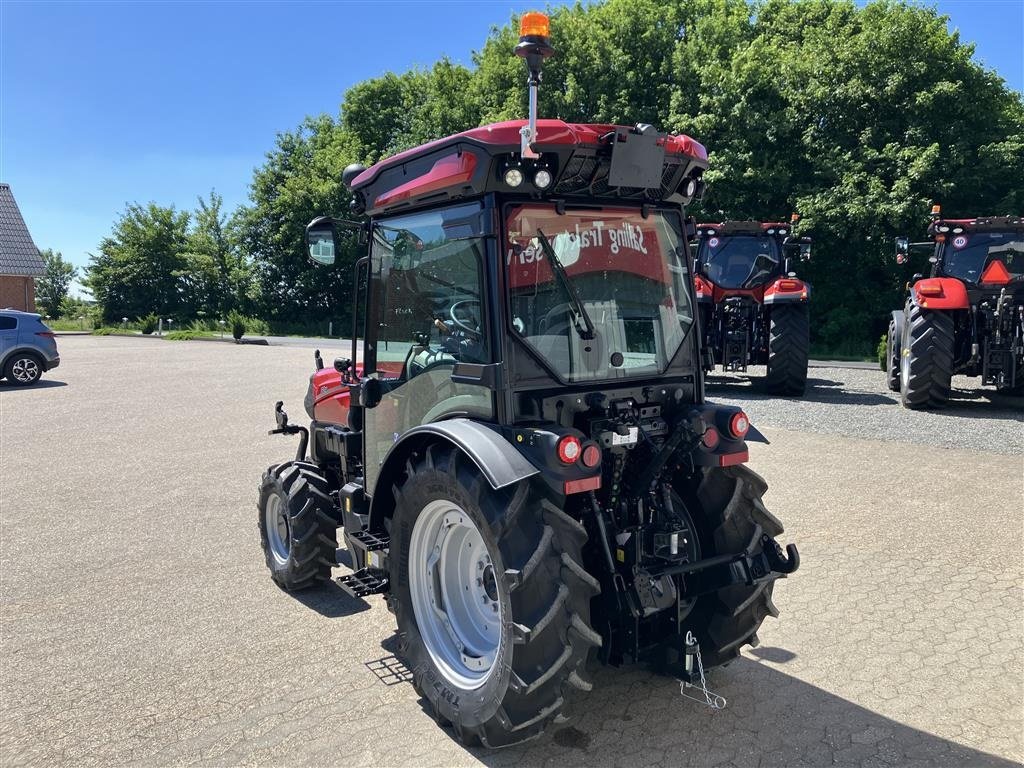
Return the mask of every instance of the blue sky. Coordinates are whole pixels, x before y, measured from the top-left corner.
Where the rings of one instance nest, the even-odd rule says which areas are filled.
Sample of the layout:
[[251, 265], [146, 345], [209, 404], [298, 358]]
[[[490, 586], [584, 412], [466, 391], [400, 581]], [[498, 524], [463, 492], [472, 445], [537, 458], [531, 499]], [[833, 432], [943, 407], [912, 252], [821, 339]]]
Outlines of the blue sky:
[[[196, 196], [216, 187], [229, 210], [245, 201], [252, 169], [261, 163], [277, 132], [294, 128], [306, 114], [336, 113], [342, 93], [352, 84], [387, 71], [431, 64], [443, 54], [468, 65], [492, 25], [505, 24], [514, 12], [541, 7], [544, 3], [507, 0], [462, 2], [234, 3], [76, 3], [0, 1], [0, 180], [10, 183], [38, 247], [54, 247], [76, 264], [84, 265], [127, 202], [154, 202], [192, 209]], [[936, 4], [965, 40], [977, 43], [976, 57], [1018, 90], [1024, 90], [1024, 0], [945, 0]]]

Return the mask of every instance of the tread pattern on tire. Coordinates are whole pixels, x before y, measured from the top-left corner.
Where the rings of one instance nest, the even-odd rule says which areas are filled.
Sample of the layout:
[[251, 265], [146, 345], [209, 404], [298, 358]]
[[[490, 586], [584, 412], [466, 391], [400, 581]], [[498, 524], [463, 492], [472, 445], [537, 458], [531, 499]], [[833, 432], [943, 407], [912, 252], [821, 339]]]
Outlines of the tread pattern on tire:
[[806, 304], [782, 304], [771, 307], [769, 318], [769, 344], [766, 383], [767, 390], [774, 394], [799, 396], [804, 394], [806, 387], [809, 352], [809, 322]]
[[[260, 487], [260, 502], [258, 506], [258, 522], [262, 546], [267, 565], [275, 582], [289, 591], [304, 589], [330, 579], [335, 560], [337, 547], [337, 529], [340, 524], [339, 512], [332, 498], [330, 484], [315, 464], [308, 462], [292, 461], [272, 466], [264, 473]], [[274, 559], [268, 540], [263, 509], [269, 494], [283, 492], [287, 502], [291, 537], [288, 561], [283, 566]]]
[[[764, 506], [762, 498], [768, 486], [762, 478], [744, 465], [709, 471], [700, 485], [697, 494], [707, 520], [714, 526], [713, 539], [716, 552], [739, 552], [757, 547], [762, 533], [775, 537], [783, 532], [783, 524]], [[765, 617], [779, 615], [772, 599], [774, 580], [750, 586], [740, 584], [720, 590], [714, 597], [709, 610], [700, 612], [705, 626], [695, 626], [695, 633], [700, 643], [704, 666], [708, 668], [724, 664], [737, 657], [742, 646], [757, 643], [756, 633]]]
[[946, 404], [950, 396], [954, 359], [955, 328], [953, 314], [947, 311], [929, 311], [915, 304], [910, 304], [901, 346], [901, 356], [909, 356], [909, 375], [904, 377], [901, 372], [900, 384], [901, 400], [904, 406], [911, 409], [939, 408]]
[[[535, 738], [560, 717], [565, 702], [573, 693], [592, 689], [585, 676], [585, 662], [592, 647], [601, 643], [601, 637], [590, 625], [590, 600], [601, 590], [598, 582], [582, 567], [582, 548], [588, 538], [583, 525], [565, 513], [538, 483], [527, 481], [509, 489], [492, 490], [472, 461], [462, 460], [456, 449], [434, 445], [407, 464], [407, 476], [395, 484], [396, 515], [402, 514], [404, 490], [417, 474], [428, 472], [454, 476], [475, 502], [496, 538], [505, 568], [505, 582], [512, 608], [511, 668], [507, 687], [493, 713], [477, 717], [451, 706], [430, 683], [424, 663], [411, 663], [414, 689], [433, 707], [436, 720], [452, 728], [458, 739], [468, 746], [481, 744], [489, 748], [508, 746]], [[397, 589], [388, 597], [399, 624], [401, 651], [406, 656], [412, 651], [410, 633], [402, 630], [416, 619], [411, 605], [403, 605]]]

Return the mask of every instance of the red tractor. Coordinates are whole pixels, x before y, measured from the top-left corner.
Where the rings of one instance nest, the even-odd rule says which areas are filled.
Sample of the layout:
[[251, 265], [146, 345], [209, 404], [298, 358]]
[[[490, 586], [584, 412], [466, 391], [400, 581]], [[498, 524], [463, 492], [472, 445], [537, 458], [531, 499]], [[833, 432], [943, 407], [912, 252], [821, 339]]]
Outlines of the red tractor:
[[[278, 403], [276, 433], [302, 434], [296, 458], [267, 469], [258, 501], [260, 537], [271, 577], [284, 589], [300, 589], [329, 579], [346, 545], [354, 572], [338, 580], [354, 598], [382, 594], [396, 617], [400, 652], [419, 694], [464, 743], [498, 747], [533, 738], [559, 719], [569, 698], [592, 690], [587, 659], [613, 664], [650, 660], [705, 695], [704, 670], [734, 660], [774, 608], [773, 585], [800, 564], [796, 546], [776, 543], [783, 526], [764, 506], [765, 481], [746, 467], [749, 440], [763, 440], [741, 409], [705, 401], [685, 208], [700, 192], [708, 154], [690, 137], [660, 133], [649, 126], [585, 125], [538, 119], [533, 105], [529, 119], [484, 126], [403, 152], [369, 168], [351, 167], [342, 174], [364, 224], [319, 217], [306, 228], [311, 259], [332, 265], [342, 229], [356, 225], [369, 249], [358, 262], [353, 317], [365, 318], [350, 356], [326, 368], [318, 353], [306, 401], [310, 427], [292, 425]], [[527, 60], [532, 106], [549, 45], [546, 16], [526, 13], [518, 53]]]
[[793, 226], [799, 218], [794, 215], [790, 223], [743, 221], [698, 224], [696, 228], [697, 253], [694, 277], [705, 347], [705, 369], [710, 372], [717, 365], [728, 371], [746, 371], [748, 365], [767, 365], [766, 388], [773, 394], [799, 396], [805, 393], [809, 350], [809, 327], [808, 308], [811, 292], [810, 284], [799, 279], [792, 270], [794, 255], [805, 260], [810, 257], [810, 238], [793, 236]]
[[908, 284], [908, 296], [903, 310], [893, 312], [888, 329], [886, 351], [887, 384], [890, 390], [899, 393], [904, 406], [915, 410], [945, 406], [950, 397], [952, 375], [980, 376], [982, 385], [995, 386], [1000, 393], [1019, 396], [1024, 393], [1024, 220], [1019, 216], [981, 217], [969, 219], [942, 219], [940, 207], [934, 206], [928, 232], [932, 240], [913, 244], [906, 238], [896, 238], [897, 263], [905, 263], [912, 249], [922, 248], [932, 251], [930, 277], [916, 274]]

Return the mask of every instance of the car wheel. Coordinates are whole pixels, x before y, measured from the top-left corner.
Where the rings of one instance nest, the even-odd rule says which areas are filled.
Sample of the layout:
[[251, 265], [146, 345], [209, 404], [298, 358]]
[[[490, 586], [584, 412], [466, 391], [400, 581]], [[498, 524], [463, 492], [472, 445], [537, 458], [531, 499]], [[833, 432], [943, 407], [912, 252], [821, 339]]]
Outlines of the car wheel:
[[30, 353], [15, 353], [7, 362], [4, 368], [4, 375], [8, 383], [15, 386], [28, 386], [37, 382], [41, 377], [43, 370], [43, 364], [39, 357]]

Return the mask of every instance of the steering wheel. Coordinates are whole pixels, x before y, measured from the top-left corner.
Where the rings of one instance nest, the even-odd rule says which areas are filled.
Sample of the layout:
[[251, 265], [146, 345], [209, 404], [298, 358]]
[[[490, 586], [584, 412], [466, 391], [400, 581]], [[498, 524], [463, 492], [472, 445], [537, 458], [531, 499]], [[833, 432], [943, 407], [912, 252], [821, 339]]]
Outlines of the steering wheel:
[[[479, 328], [479, 317], [481, 304], [480, 300], [474, 299], [467, 299], [455, 302], [451, 307], [449, 313], [451, 321], [458, 329], [475, 340], [482, 340], [482, 334]], [[471, 318], [467, 316], [468, 305], [475, 307], [475, 312], [469, 310], [472, 314]], [[459, 313], [463, 312], [463, 316], [460, 320]]]

